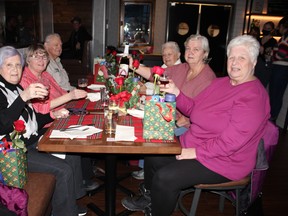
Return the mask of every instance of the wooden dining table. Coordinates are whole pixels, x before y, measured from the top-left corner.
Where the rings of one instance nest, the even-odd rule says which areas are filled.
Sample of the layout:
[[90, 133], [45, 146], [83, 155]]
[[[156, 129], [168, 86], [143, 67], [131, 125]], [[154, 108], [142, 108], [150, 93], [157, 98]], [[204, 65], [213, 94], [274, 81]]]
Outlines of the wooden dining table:
[[[142, 137], [143, 134], [142, 119], [137, 118], [129, 115], [123, 116], [119, 118], [118, 123], [123, 125], [134, 126], [135, 130], [135, 136], [138, 138], [134, 141], [113, 141], [113, 135], [106, 134], [104, 129], [101, 133], [83, 138], [76, 138], [72, 139], [64, 138], [49, 138], [52, 130], [65, 128], [72, 124], [79, 124], [83, 125], [92, 124], [99, 128], [103, 128], [103, 113], [101, 113], [101, 105], [99, 108], [99, 103], [95, 102], [90, 102], [87, 100], [82, 100], [67, 104], [68, 107], [79, 108], [87, 110], [86, 114], [74, 115], [69, 116], [67, 119], [58, 119], [52, 124], [38, 144], [38, 151], [65, 153], [84, 153], [105, 154], [105, 211], [101, 210], [93, 204], [89, 204], [88, 207], [92, 209], [97, 215], [106, 216], [113, 216], [117, 215], [115, 211], [116, 205], [116, 192], [117, 180], [116, 176], [117, 155], [122, 154], [143, 154], [147, 155], [164, 154], [173, 155], [180, 154], [181, 150], [181, 146], [176, 138], [172, 141], [156, 140], [147, 140]], [[121, 215], [126, 215], [122, 213]]]

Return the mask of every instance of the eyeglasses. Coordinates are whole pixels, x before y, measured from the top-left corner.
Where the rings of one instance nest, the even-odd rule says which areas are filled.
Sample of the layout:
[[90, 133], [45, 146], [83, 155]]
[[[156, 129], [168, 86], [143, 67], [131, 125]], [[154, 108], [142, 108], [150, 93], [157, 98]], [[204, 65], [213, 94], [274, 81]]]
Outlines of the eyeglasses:
[[37, 60], [41, 60], [41, 59], [45, 61], [49, 59], [48, 58], [46, 55], [32, 55], [31, 57]]

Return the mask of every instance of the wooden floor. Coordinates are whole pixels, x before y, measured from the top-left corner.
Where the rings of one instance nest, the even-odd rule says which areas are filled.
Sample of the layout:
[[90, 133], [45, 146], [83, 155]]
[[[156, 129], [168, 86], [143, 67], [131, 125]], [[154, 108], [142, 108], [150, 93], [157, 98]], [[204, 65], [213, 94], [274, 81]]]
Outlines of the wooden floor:
[[[278, 145], [275, 152], [264, 184], [262, 200], [263, 206], [263, 212], [265, 216], [282, 216], [287, 215], [288, 199], [288, 167], [287, 169], [288, 161], [288, 131], [286, 135], [280, 131], [280, 136]], [[197, 211], [197, 215], [202, 216], [229, 216], [234, 215], [234, 207], [227, 200], [225, 204], [224, 212], [220, 213], [218, 210], [218, 196], [208, 193], [202, 193]], [[95, 203], [104, 210], [104, 206], [105, 196], [103, 190], [91, 196], [87, 196], [79, 200], [78, 203], [82, 205], [86, 205], [91, 202]], [[126, 160], [132, 158], [127, 158], [127, 156], [122, 156], [118, 163], [118, 175], [130, 173], [134, 170], [139, 170], [136, 166], [127, 165]], [[138, 191], [138, 185], [142, 182], [131, 177], [129, 177], [121, 182], [122, 185], [137, 193]], [[123, 211], [124, 209], [121, 204], [121, 199], [126, 196], [122, 191], [117, 191], [117, 204], [116, 202], [117, 213]], [[184, 215], [177, 209], [173, 214], [173, 216], [179, 216]], [[192, 198], [188, 197], [186, 200], [185, 204], [190, 205]], [[140, 212], [136, 212], [130, 215], [134, 216], [142, 215], [144, 214]], [[95, 216], [96, 214], [89, 210], [87, 216]], [[99, 159], [98, 165], [103, 168], [103, 160]], [[259, 213], [251, 213], [250, 215], [260, 216]], [[96, 180], [101, 183], [99, 179]]]

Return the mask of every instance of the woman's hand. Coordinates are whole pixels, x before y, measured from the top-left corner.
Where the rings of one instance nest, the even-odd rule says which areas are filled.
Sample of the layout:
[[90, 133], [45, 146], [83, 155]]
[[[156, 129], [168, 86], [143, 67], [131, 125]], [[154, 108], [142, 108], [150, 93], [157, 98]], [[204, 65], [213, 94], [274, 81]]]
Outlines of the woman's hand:
[[129, 67], [132, 71], [133, 69], [133, 57], [130, 55], [127, 56], [127, 57], [129, 60]]
[[70, 96], [72, 101], [73, 100], [79, 99], [83, 98], [86, 98], [87, 96], [87, 92], [83, 90], [77, 89], [75, 89], [71, 91], [68, 93]]
[[196, 149], [194, 148], [182, 148], [181, 154], [180, 155], [176, 155], [176, 159], [178, 160], [189, 159], [196, 159]]
[[26, 102], [29, 100], [36, 98], [43, 99], [49, 94], [49, 92], [45, 86], [43, 84], [39, 83], [33, 83], [29, 85], [24, 91], [20, 93], [21, 98]]
[[170, 79], [169, 80], [169, 84], [164, 85], [160, 85], [160, 91], [163, 92], [174, 94], [177, 96], [179, 95], [180, 91], [176, 86], [174, 82]]
[[180, 127], [185, 127], [186, 125], [186, 127], [190, 125], [190, 121], [189, 118], [186, 117], [182, 115], [177, 119], [177, 126]]
[[69, 115], [69, 111], [67, 109], [63, 108], [55, 111], [52, 111], [53, 116], [56, 118], [67, 118]]

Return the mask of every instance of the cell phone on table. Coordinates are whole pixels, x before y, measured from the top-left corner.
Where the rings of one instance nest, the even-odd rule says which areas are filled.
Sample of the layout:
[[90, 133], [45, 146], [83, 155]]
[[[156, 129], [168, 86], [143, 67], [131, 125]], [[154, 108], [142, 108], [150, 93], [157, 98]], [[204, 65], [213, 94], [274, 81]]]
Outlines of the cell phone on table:
[[88, 113], [86, 109], [84, 108], [67, 108], [67, 110], [68, 110], [70, 115], [84, 115]]

